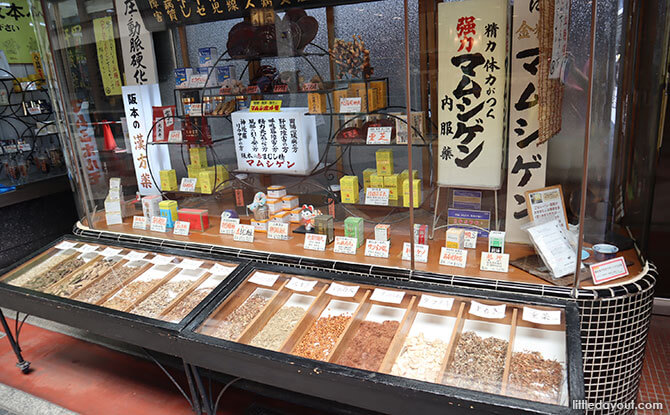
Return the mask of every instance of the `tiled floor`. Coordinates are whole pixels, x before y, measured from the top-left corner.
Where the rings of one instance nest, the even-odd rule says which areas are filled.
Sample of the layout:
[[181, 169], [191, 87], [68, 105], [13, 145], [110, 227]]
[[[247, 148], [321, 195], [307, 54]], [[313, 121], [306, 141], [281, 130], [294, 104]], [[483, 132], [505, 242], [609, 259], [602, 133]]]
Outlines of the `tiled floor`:
[[640, 385], [640, 392], [638, 402], [643, 403], [647, 403], [658, 402], [663, 403], [664, 410], [638, 410], [637, 414], [670, 414], [670, 316], [653, 315], [649, 333], [649, 337]]

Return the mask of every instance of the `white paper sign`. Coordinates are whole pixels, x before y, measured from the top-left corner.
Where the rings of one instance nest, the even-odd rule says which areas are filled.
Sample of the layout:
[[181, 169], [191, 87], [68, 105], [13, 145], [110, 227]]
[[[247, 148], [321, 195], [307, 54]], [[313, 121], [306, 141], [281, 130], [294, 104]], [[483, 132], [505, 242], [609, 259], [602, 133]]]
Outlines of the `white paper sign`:
[[357, 292], [359, 290], [359, 286], [354, 286], [344, 285], [333, 282], [326, 291], [326, 294], [339, 297], [345, 297], [349, 298], [354, 296]]
[[556, 0], [554, 4], [554, 16], [553, 39], [552, 56], [549, 71], [549, 79], [559, 79], [567, 62], [567, 53], [570, 4], [570, 0]]
[[362, 102], [362, 98], [360, 97], [346, 98], [348, 97], [340, 97], [340, 113], [356, 113], [361, 112]]
[[494, 306], [490, 305], [486, 305], [472, 300], [470, 306], [469, 313], [480, 317], [494, 319], [501, 319], [505, 317], [506, 304], [503, 304]]
[[119, 249], [115, 248], [107, 247], [101, 252], [100, 253], [101, 256], [106, 257], [110, 257], [118, 255], [122, 252], [122, 249], [118, 248]]
[[467, 251], [465, 250], [442, 247], [441, 250], [439, 262], [440, 265], [451, 266], [465, 268], [467, 261]]
[[629, 273], [623, 257], [618, 257], [612, 259], [594, 264], [590, 266], [590, 271], [595, 285], [596, 284], [600, 284], [622, 277], [627, 276]]
[[134, 216], [133, 219], [133, 223], [132, 228], [135, 229], [146, 230], [147, 224], [147, 218], [143, 216]]
[[554, 278], [559, 278], [575, 272], [577, 261], [576, 249], [570, 243], [563, 227], [559, 221], [554, 220], [527, 229], [530, 237], [537, 249], [542, 259], [551, 272]]
[[403, 299], [405, 294], [403, 291], [389, 290], [378, 288], [376, 288], [370, 298], [370, 300], [388, 303], [397, 304], [401, 303]]
[[242, 242], [254, 242], [254, 228], [252, 225], [236, 224], [234, 231], [234, 240]]
[[523, 307], [522, 318], [523, 320], [538, 324], [549, 325], [559, 325], [561, 322], [561, 310], [542, 310], [529, 307]]
[[125, 72], [126, 85], [158, 84], [158, 80], [154, 48], [152, 34], [146, 28], [135, 0], [115, 0], [119, 32], [119, 40], [121, 44], [122, 54]]
[[185, 192], [196, 192], [197, 178], [193, 178], [185, 177], [181, 179], [180, 190], [180, 191]]
[[[192, 103], [190, 106], [189, 115], [194, 117], [198, 117], [202, 116], [202, 103]], [[202, 76], [203, 81], [205, 78], [206, 80], [206, 76]], [[203, 84], [204, 86], [204, 81]]]
[[225, 218], [227, 219], [222, 219], [220, 223], [220, 233], [223, 234], [234, 235], [236, 226], [240, 224], [240, 219], [238, 218]]
[[480, 266], [480, 270], [485, 271], [490, 271], [507, 273], [509, 266], [509, 254], [494, 253], [486, 252], [482, 252]]
[[63, 241], [61, 242], [55, 246], [56, 249], [65, 250], [74, 248], [74, 247], [78, 244], [67, 241]]
[[204, 261], [200, 260], [195, 260], [187, 258], [183, 258], [180, 263], [175, 266], [185, 269], [197, 269], [201, 267], [203, 265]]
[[153, 216], [151, 219], [151, 224], [150, 229], [151, 231], [162, 232], [166, 232], [167, 230], [167, 218], [162, 216]]
[[391, 143], [392, 129], [394, 127], [369, 127], [368, 130], [366, 140], [366, 144], [370, 145], [389, 144]]
[[431, 309], [447, 311], [451, 310], [453, 305], [454, 299], [450, 297], [444, 297], [422, 294], [419, 304], [419, 307], [422, 307]]
[[156, 265], [165, 265], [170, 263], [176, 258], [173, 256], [167, 256], [156, 254], [155, 254], [153, 258], [149, 261], [152, 263]]
[[471, 230], [464, 230], [464, 245], [463, 243], [464, 248], [469, 249], [476, 249], [477, 241], [477, 231]]
[[182, 134], [181, 130], [171, 130], [169, 133], [168, 138], [168, 142], [175, 143], [180, 143], [183, 141]]
[[389, 256], [390, 245], [390, 241], [383, 241], [372, 239], [366, 239], [365, 256], [375, 257], [388, 258]]
[[289, 225], [288, 223], [279, 222], [275, 221], [268, 222], [268, 227], [267, 236], [269, 239], [286, 240], [288, 239]]
[[[428, 258], [429, 246], [424, 244], [414, 244], [414, 253], [415, 261], [424, 263], [428, 263]], [[411, 261], [411, 246], [410, 242], [404, 242], [402, 256], [402, 260], [407, 261]]]
[[275, 274], [271, 274], [263, 272], [257, 271], [254, 275], [250, 277], [248, 281], [255, 284], [270, 287], [274, 285], [279, 276], [279, 275]]
[[225, 266], [221, 264], [217, 263], [216, 263], [209, 269], [209, 273], [213, 275], [226, 276], [228, 275], [236, 269], [236, 267]]
[[83, 244], [81, 247], [77, 248], [78, 251], [82, 253], [92, 252], [97, 250], [98, 248], [99, 247], [87, 244]]
[[142, 259], [146, 257], [147, 253], [143, 252], [132, 251], [127, 254], [126, 254], [124, 258], [129, 261], [141, 260]]
[[176, 235], [188, 236], [189, 234], [190, 226], [190, 222], [182, 221], [176, 221], [175, 220], [173, 233]]
[[327, 239], [327, 235], [318, 234], [310, 233], [306, 233], [304, 241], [304, 249], [320, 251], [325, 251], [325, 248]]
[[311, 292], [314, 288], [317, 282], [315, 279], [311, 281], [300, 279], [296, 277], [292, 277], [286, 285], [286, 288], [290, 289], [294, 291], [305, 292]]
[[370, 188], [369, 186], [366, 190], [365, 204], [370, 205], [388, 206], [389, 203], [390, 189], [386, 188]]
[[336, 236], [334, 242], [334, 253], [340, 253], [352, 255], [356, 255], [358, 244], [357, 238], [340, 236]]

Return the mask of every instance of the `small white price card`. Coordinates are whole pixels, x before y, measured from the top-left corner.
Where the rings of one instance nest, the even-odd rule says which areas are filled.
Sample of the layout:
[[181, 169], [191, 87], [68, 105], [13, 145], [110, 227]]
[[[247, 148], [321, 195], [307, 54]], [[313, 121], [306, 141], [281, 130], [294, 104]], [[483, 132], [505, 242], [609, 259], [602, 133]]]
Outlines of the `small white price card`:
[[76, 245], [76, 243], [74, 243], [67, 241], [63, 241], [58, 244], [54, 247], [57, 249], [63, 250], [70, 249], [74, 248]]
[[538, 324], [551, 325], [559, 325], [561, 322], [561, 310], [542, 310], [529, 307], [523, 307], [522, 318], [523, 320]]
[[438, 310], [448, 311], [452, 309], [454, 299], [450, 297], [444, 297], [422, 294], [419, 304], [419, 307], [421, 307]]
[[146, 257], [147, 253], [143, 252], [132, 251], [125, 255], [125, 259], [129, 261], [140, 260]]
[[101, 256], [106, 257], [110, 257], [115, 256], [121, 253], [123, 249], [117, 248], [106, 247], [100, 254]]
[[143, 216], [135, 216], [133, 217], [133, 221], [132, 228], [135, 229], [146, 230], [147, 224], [147, 218]]
[[356, 254], [358, 242], [357, 238], [350, 237], [336, 236], [334, 242], [334, 253], [340, 253], [354, 255]]
[[235, 231], [235, 227], [240, 223], [240, 219], [238, 218], [228, 218], [226, 219], [222, 219], [220, 225], [220, 233], [223, 234], [233, 235]]
[[376, 288], [370, 298], [370, 300], [388, 303], [396, 304], [400, 304], [403, 299], [405, 294], [403, 291], [389, 290], [378, 288]]
[[292, 277], [286, 285], [286, 288], [290, 289], [294, 291], [305, 292], [311, 292], [314, 288], [314, 287], [318, 281], [312, 281], [304, 280], [294, 277]]
[[175, 221], [173, 233], [176, 235], [188, 236], [189, 234], [190, 226], [190, 222], [182, 221]]
[[209, 269], [209, 273], [213, 275], [226, 276], [230, 274], [236, 267], [225, 266], [221, 264], [217, 263], [216, 263]]
[[197, 269], [201, 267], [203, 265], [204, 261], [200, 260], [196, 260], [185, 258], [176, 266], [185, 269]]
[[490, 271], [507, 273], [509, 266], [509, 254], [494, 253], [488, 252], [482, 252], [480, 266], [480, 270], [485, 271]]
[[153, 258], [149, 261], [152, 263], [156, 265], [165, 265], [170, 263], [176, 258], [173, 256], [167, 256], [156, 254], [155, 254]]
[[306, 233], [304, 241], [304, 249], [320, 251], [325, 251], [326, 243], [327, 239], [327, 235], [318, 234], [310, 233]]
[[383, 241], [371, 239], [366, 239], [365, 256], [375, 257], [388, 258], [389, 256], [390, 245], [390, 241]]
[[181, 181], [180, 187], [180, 191], [185, 192], [195, 192], [196, 187], [197, 183], [197, 178], [193, 178], [183, 177]]
[[344, 285], [333, 282], [326, 291], [326, 293], [332, 296], [343, 297], [349, 297], [347, 298], [353, 297], [357, 292], [360, 286], [354, 286]]
[[480, 317], [494, 319], [501, 319], [505, 317], [506, 304], [496, 305], [497, 306], [483, 304], [475, 301], [471, 301], [469, 313]]
[[150, 231], [162, 232], [166, 232], [167, 230], [167, 219], [166, 217], [158, 216], [153, 216], [151, 219]]
[[362, 97], [346, 98], [348, 97], [340, 97], [340, 113], [354, 113], [361, 112]]
[[98, 247], [88, 244], [84, 244], [76, 250], [80, 251], [78, 252], [84, 253], [96, 251], [98, 248]]
[[[414, 244], [414, 253], [415, 261], [424, 263], [428, 263], [428, 258], [429, 246], [422, 244]], [[411, 261], [411, 246], [410, 242], [404, 242], [402, 256], [402, 260], [407, 261]]]
[[464, 233], [464, 245], [463, 243], [464, 248], [469, 249], [476, 249], [477, 239], [478, 232], [473, 230], [465, 230]]
[[279, 276], [279, 275], [275, 274], [271, 274], [263, 272], [257, 271], [254, 275], [250, 277], [248, 281], [255, 284], [270, 287], [274, 285]]
[[184, 140], [182, 138], [182, 134], [181, 130], [173, 130], [169, 132], [168, 138], [168, 142], [175, 143], [180, 143]]
[[370, 145], [381, 144], [391, 144], [392, 127], [369, 127], [368, 130], [366, 140], [366, 144]]
[[618, 257], [616, 258], [594, 264], [590, 266], [590, 271], [595, 285], [596, 284], [600, 284], [622, 277], [626, 276], [629, 274], [624, 257]]
[[41, 108], [39, 107], [28, 107], [28, 113], [31, 115], [37, 115], [41, 114]]
[[241, 224], [237, 224], [234, 229], [233, 237], [235, 241], [246, 242], [254, 242], [254, 227], [251, 225]]
[[288, 240], [289, 223], [278, 222], [276, 221], [271, 221], [268, 224], [267, 238], [271, 239], [284, 240]]
[[442, 265], [458, 267], [465, 268], [467, 261], [467, 251], [465, 250], [443, 247], [442, 246], [439, 260], [439, 264]]
[[202, 103], [192, 103], [190, 107], [189, 114], [190, 116], [197, 117], [202, 116]]
[[388, 206], [389, 202], [390, 189], [386, 188], [370, 188], [370, 187], [366, 189], [365, 200], [365, 204], [369, 205]]

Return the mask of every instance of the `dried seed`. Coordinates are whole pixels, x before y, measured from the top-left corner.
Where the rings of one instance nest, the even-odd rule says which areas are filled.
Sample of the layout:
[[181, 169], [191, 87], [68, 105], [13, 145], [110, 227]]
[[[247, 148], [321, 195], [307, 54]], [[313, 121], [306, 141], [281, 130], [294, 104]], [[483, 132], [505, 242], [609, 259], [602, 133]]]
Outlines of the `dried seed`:
[[131, 311], [131, 313], [149, 317], [154, 317], [160, 314], [169, 304], [173, 300], [180, 294], [184, 292], [193, 285], [193, 281], [182, 281], [172, 282], [168, 281], [168, 282], [159, 287], [151, 294]]
[[306, 310], [300, 307], [284, 307], [277, 311], [274, 315], [263, 328], [252, 340], [249, 344], [255, 346], [273, 350], [278, 350], [291, 333], [302, 317], [305, 314]]
[[211, 336], [221, 338], [227, 340], [235, 340], [239, 337], [246, 327], [264, 307], [269, 300], [259, 295], [251, 295], [247, 300], [217, 324], [217, 326]]
[[338, 364], [374, 371], [378, 370], [394, 336], [399, 326], [399, 321], [386, 320], [382, 323], [367, 321], [363, 321], [360, 325], [358, 330], [343, 353], [338, 360]]
[[508, 341], [493, 337], [481, 338], [471, 330], [461, 335], [454, 353], [453, 359], [444, 376], [443, 383], [459, 387], [493, 393], [499, 393], [501, 388], [506, 354], [508, 345]]
[[352, 315], [340, 315], [336, 316], [324, 317], [319, 318], [303, 337], [300, 342], [293, 351], [293, 354], [300, 356], [317, 360], [325, 360], [332, 352], [337, 341], [351, 319]]
[[47, 271], [43, 274], [39, 275], [25, 283], [22, 287], [34, 290], [41, 291], [60, 280], [76, 269], [85, 264], [85, 261], [79, 258], [73, 258], [62, 262]]
[[94, 283], [78, 294], [74, 299], [84, 302], [91, 303], [96, 303], [106, 295], [120, 288], [126, 279], [130, 277], [134, 273], [138, 271], [138, 268], [132, 267], [121, 266], [114, 268], [100, 280]]
[[554, 404], [558, 402], [560, 388], [563, 378], [563, 368], [560, 362], [548, 359], [544, 359], [540, 352], [517, 352], [512, 354], [510, 366], [509, 384], [506, 392], [511, 396], [537, 401]]

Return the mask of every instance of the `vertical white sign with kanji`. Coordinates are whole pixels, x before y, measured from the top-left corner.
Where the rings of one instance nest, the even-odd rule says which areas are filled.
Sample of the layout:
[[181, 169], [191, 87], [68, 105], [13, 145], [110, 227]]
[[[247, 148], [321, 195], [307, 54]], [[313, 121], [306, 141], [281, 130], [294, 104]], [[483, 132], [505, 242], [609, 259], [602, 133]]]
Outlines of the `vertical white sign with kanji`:
[[539, 90], [538, 86], [539, 68], [539, 48], [538, 31], [540, 14], [538, 2], [534, 0], [517, 0], [514, 5], [513, 16], [511, 67], [510, 100], [508, 171], [507, 173], [506, 236], [508, 242], [530, 243], [527, 232], [521, 229], [522, 225], [528, 222], [528, 215], [524, 193], [529, 190], [537, 189], [545, 187], [547, 152], [547, 142], [538, 145], [539, 123]]
[[438, 8], [439, 51], [438, 56], [438, 119], [439, 123], [438, 184], [445, 186], [454, 186], [497, 189], [502, 185], [502, 166], [504, 134], [506, 72], [505, 67], [507, 48], [507, 0], [464, 0], [439, 3]]
[[76, 100], [72, 102], [72, 107], [75, 118], [75, 133], [80, 146], [79, 149], [82, 161], [85, 168], [89, 184], [92, 187], [106, 182], [102, 169], [95, 136], [93, 128], [91, 124], [89, 113], [89, 102]]
[[118, 24], [126, 84], [124, 85], [138, 85], [157, 84], [158, 80], [155, 56], [152, 36], [145, 26], [135, 0], [115, 0], [116, 13]]
[[160, 170], [166, 170], [171, 169], [168, 149], [166, 145], [155, 145], [147, 146], [147, 135], [152, 125], [152, 106], [161, 106], [158, 84], [131, 86], [122, 86], [122, 91], [127, 125], [138, 186], [140, 194], [145, 195], [160, 194]]

